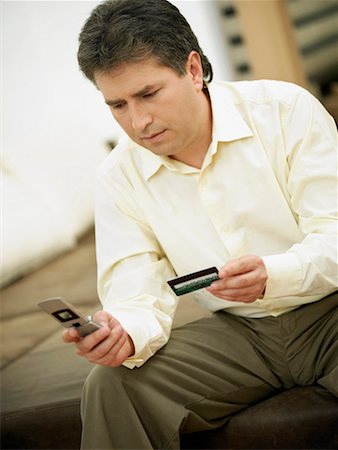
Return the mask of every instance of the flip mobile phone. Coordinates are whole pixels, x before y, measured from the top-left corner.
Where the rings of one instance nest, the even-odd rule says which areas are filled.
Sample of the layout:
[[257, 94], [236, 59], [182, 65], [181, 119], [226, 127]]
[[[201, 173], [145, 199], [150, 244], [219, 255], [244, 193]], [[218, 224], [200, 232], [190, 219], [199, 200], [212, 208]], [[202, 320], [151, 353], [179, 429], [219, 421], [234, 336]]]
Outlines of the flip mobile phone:
[[38, 306], [44, 311], [50, 315], [61, 324], [65, 328], [75, 327], [78, 331], [79, 335], [83, 337], [95, 331], [101, 327], [101, 325], [92, 320], [90, 316], [86, 316], [78, 310], [71, 304], [60, 297], [55, 297], [44, 300], [38, 303]]

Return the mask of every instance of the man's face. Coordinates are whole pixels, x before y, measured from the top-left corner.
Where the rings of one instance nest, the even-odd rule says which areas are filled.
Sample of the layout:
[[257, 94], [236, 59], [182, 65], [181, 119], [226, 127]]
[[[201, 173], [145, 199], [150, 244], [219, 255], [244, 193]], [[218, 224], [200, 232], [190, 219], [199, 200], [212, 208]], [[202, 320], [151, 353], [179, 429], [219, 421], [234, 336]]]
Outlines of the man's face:
[[158, 155], [166, 155], [185, 162], [186, 156], [198, 151], [201, 141], [205, 141], [206, 127], [211, 136], [209, 118], [210, 120], [210, 107], [203, 90], [202, 70], [198, 54], [192, 52], [189, 56], [187, 64], [187, 74], [181, 77], [172, 69], [159, 64], [156, 59], [150, 58], [141, 62], [125, 63], [109, 71], [97, 74], [95, 78], [96, 85], [102, 93], [115, 119], [133, 141]]

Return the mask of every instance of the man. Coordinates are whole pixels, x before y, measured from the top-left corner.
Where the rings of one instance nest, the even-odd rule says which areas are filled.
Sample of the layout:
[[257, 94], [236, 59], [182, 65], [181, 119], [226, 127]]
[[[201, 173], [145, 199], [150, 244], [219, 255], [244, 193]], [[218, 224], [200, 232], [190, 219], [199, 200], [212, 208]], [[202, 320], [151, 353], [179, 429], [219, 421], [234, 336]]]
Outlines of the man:
[[[93, 316], [103, 327], [85, 338], [79, 338], [75, 329], [65, 332], [64, 341], [76, 342], [78, 354], [96, 364], [86, 383], [82, 400], [83, 448], [108, 449], [179, 448], [179, 434], [218, 427], [226, 422], [230, 415], [281, 390], [297, 385], [319, 383], [337, 396], [338, 377], [337, 302], [337, 227], [336, 219], [337, 193], [337, 134], [334, 122], [318, 101], [302, 88], [288, 83], [270, 81], [212, 83], [212, 69], [189, 26], [176, 8], [165, 0], [117, 0], [103, 3], [94, 10], [81, 31], [78, 57], [81, 70], [101, 92], [114, 117], [127, 134], [99, 169], [96, 211], [98, 286], [103, 309]], [[219, 279], [208, 288], [195, 291], [192, 297], [216, 314], [179, 328], [170, 330], [178, 299], [167, 283], [172, 277], [217, 266]]]

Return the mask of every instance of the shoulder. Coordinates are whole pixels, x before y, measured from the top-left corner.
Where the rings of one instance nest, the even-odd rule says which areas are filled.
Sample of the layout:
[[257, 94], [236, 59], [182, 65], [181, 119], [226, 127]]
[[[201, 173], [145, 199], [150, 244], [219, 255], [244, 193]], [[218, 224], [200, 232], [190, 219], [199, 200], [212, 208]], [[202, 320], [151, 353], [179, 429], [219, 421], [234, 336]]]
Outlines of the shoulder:
[[97, 176], [105, 176], [113, 171], [115, 171], [127, 160], [133, 146], [132, 141], [125, 136], [122, 136], [119, 140], [117, 145], [113, 148], [109, 154], [100, 165], [97, 170]]
[[284, 127], [288, 124], [293, 126], [296, 120], [299, 126], [308, 127], [313, 120], [317, 120], [321, 122], [330, 120], [329, 115], [320, 101], [311, 93], [306, 89], [293, 83], [283, 81], [271, 80], [254, 80], [252, 81], [245, 81], [222, 83], [224, 90], [231, 96], [231, 100], [243, 117], [249, 120], [262, 122], [275, 119]]
[[312, 94], [302, 87], [293, 83], [275, 80], [253, 80], [249, 81], [228, 82], [218, 83], [230, 95], [235, 104], [246, 103], [262, 104], [266, 103], [275, 102], [292, 105], [296, 101], [303, 98], [305, 102], [310, 100], [313, 98]]
[[132, 175], [139, 170], [142, 165], [140, 160], [141, 156], [140, 155], [141, 151], [138, 145], [135, 144], [131, 139], [124, 135], [119, 139], [118, 143], [97, 169], [97, 180], [105, 180], [116, 183], [128, 181]]

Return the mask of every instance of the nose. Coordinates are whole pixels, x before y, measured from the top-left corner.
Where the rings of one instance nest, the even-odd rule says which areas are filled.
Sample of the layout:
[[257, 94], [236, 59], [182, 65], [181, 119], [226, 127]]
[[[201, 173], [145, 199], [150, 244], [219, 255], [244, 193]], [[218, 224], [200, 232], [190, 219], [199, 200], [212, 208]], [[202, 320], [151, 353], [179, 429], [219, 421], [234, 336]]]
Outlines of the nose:
[[147, 108], [144, 107], [139, 105], [135, 105], [131, 107], [130, 106], [129, 112], [132, 126], [135, 131], [140, 132], [144, 131], [147, 127], [152, 121], [152, 117]]

